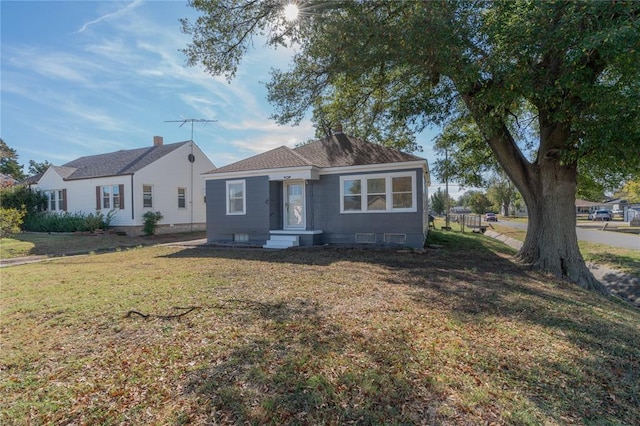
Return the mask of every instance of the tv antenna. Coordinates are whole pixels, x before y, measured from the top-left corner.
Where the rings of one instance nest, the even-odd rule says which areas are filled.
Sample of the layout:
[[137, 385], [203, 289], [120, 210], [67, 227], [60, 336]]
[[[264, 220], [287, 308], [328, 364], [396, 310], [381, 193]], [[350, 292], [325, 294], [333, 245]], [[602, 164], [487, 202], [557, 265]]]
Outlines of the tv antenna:
[[189, 140], [193, 141], [194, 127], [194, 123], [204, 123], [217, 122], [218, 120], [199, 119], [195, 118], [183, 118], [179, 120], [165, 120], [165, 122], [172, 122], [181, 123], [179, 127], [181, 127], [187, 123], [191, 123], [191, 139]]

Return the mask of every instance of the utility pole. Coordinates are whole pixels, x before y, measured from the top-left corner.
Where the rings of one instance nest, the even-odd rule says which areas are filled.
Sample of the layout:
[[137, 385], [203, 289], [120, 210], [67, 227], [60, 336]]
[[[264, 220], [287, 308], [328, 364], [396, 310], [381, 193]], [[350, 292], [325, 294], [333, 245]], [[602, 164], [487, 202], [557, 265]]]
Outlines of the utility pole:
[[445, 227], [446, 230], [450, 230], [450, 206], [449, 195], [448, 178], [449, 170], [448, 151], [448, 147], [445, 147], [445, 170], [444, 174], [445, 182], [445, 216], [446, 220]]

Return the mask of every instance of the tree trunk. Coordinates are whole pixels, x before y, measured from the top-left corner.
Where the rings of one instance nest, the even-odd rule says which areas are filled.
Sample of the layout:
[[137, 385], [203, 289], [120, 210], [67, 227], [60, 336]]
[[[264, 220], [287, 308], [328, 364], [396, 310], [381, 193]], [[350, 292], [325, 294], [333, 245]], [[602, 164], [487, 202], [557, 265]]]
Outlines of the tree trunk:
[[575, 197], [576, 187], [576, 167], [558, 165], [558, 159], [544, 159], [537, 163], [537, 179], [528, 182], [527, 188], [523, 192], [529, 215], [527, 234], [523, 246], [517, 255], [518, 259], [529, 264], [534, 268], [554, 275], [560, 278], [567, 279], [586, 289], [596, 291], [604, 295], [610, 294], [608, 289], [596, 279], [587, 267], [579, 250], [576, 229]]
[[518, 259], [529, 264], [534, 268], [571, 281], [584, 288], [605, 295], [611, 294], [607, 288], [595, 278], [586, 265], [578, 247], [576, 228], [575, 199], [576, 193], [577, 171], [576, 164], [563, 164], [562, 151], [571, 148], [569, 141], [571, 133], [569, 123], [558, 123], [553, 121], [548, 110], [539, 109], [540, 142], [537, 159], [533, 164], [527, 160], [518, 147], [512, 135], [503, 121], [489, 113], [492, 109], [476, 104], [472, 94], [463, 94], [462, 97], [487, 141], [497, 160], [522, 195], [528, 210], [528, 226], [527, 233], [523, 246], [517, 255]]

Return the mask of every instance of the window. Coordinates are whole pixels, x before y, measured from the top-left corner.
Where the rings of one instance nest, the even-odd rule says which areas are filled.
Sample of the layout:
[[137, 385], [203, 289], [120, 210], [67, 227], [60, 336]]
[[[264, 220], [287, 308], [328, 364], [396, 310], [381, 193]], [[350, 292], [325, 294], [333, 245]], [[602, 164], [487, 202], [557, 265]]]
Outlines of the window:
[[152, 186], [150, 185], [143, 185], [143, 207], [146, 208], [151, 208], [153, 207], [152, 198], [153, 198], [152, 193]]
[[107, 209], [109, 210], [114, 209], [124, 209], [124, 185], [105, 185], [96, 187], [96, 209], [98, 210]]
[[412, 179], [410, 176], [404, 176], [400, 177], [392, 177], [392, 198], [393, 202], [392, 206], [394, 209], [403, 208], [411, 208], [413, 204], [413, 200]]
[[226, 181], [226, 191], [227, 195], [226, 199], [227, 207], [227, 215], [238, 215], [245, 214], [246, 201], [245, 192], [245, 180], [239, 181]]
[[111, 201], [111, 186], [103, 186], [102, 189], [102, 207], [105, 209], [110, 209], [112, 204]]
[[62, 211], [66, 211], [66, 190], [47, 190], [43, 191], [47, 199], [47, 204], [46, 209], [50, 211], [54, 211], [58, 210]]
[[358, 178], [357, 180], [345, 179], [343, 182], [343, 211], [361, 211], [361, 182]]
[[186, 189], [184, 188], [178, 188], [178, 208], [186, 208]]
[[386, 210], [386, 185], [385, 178], [374, 178], [372, 179], [366, 179], [367, 183], [367, 210]]
[[405, 172], [380, 175], [346, 176], [340, 178], [341, 182], [341, 213], [369, 212], [416, 212], [416, 194], [415, 173]]

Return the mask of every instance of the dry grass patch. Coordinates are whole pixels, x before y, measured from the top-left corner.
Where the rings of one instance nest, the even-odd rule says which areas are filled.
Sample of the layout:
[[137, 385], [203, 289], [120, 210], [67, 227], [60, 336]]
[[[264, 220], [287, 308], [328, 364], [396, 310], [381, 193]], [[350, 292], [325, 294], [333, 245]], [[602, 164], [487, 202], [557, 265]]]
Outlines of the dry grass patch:
[[[386, 250], [319, 248], [277, 251], [163, 247], [144, 248], [3, 269], [0, 329], [2, 348], [1, 424], [205, 424], [209, 423], [306, 424], [477, 424], [481, 423], [524, 424], [633, 424], [637, 421], [640, 374], [640, 311], [523, 270], [509, 260], [505, 247], [483, 236], [434, 233], [445, 248], [417, 254]], [[185, 312], [174, 307], [199, 307], [187, 315], [171, 320], [126, 315], [131, 308], [145, 314], [167, 315]]]
[[5, 259], [32, 256], [46, 256], [53, 257], [81, 253], [110, 251], [117, 248], [121, 249], [187, 240], [205, 238], [206, 232], [197, 232], [130, 237], [113, 234], [96, 234], [92, 235], [68, 233], [21, 233], [8, 238], [0, 238], [0, 258]]

